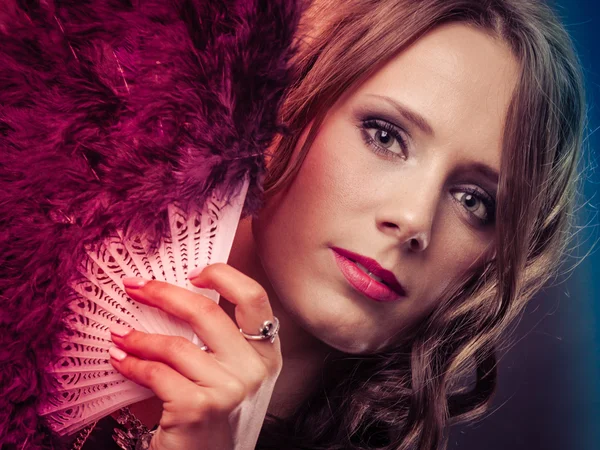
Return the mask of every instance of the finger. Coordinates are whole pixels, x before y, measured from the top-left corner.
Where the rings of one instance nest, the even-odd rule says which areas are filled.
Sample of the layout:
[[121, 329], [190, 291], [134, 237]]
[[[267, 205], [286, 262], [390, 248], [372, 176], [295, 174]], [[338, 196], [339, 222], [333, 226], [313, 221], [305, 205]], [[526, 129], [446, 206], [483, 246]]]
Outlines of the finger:
[[210, 298], [181, 287], [157, 280], [137, 280], [124, 278], [123, 281], [127, 294], [136, 301], [159, 308], [170, 314], [187, 322], [198, 336], [211, 350], [215, 356], [230, 354], [236, 355], [241, 360], [248, 352], [248, 343], [240, 333], [236, 325], [220, 306]]
[[[199, 272], [193, 270], [190, 274], [190, 280], [193, 285], [199, 287], [213, 289], [226, 298], [230, 302], [235, 304], [235, 316], [238, 327], [248, 334], [258, 334], [264, 322], [268, 320], [274, 322], [272, 309], [266, 292], [262, 286], [255, 280], [227, 264], [217, 263], [207, 266]], [[271, 358], [280, 351], [278, 338], [272, 344], [269, 339], [248, 341], [263, 357]]]
[[157, 334], [150, 334], [135, 330], [129, 329], [125, 332], [117, 326], [111, 328], [111, 340], [121, 349], [127, 353], [142, 359], [162, 362], [193, 382], [205, 386], [218, 386], [222, 379], [222, 371], [214, 357], [204, 351], [187, 339], [177, 336], [169, 336]]
[[200, 387], [167, 365], [158, 361], [144, 360], [129, 354], [116, 347], [109, 348], [110, 362], [122, 375], [140, 385], [153, 391], [156, 396], [164, 402], [164, 409], [177, 416], [170, 419], [180, 424], [193, 422], [199, 419], [204, 415], [209, 415], [213, 412], [219, 413], [232, 409], [244, 400], [247, 394], [244, 385], [238, 380], [224, 371], [218, 386], [212, 387]]
[[110, 362], [122, 375], [140, 385], [152, 390], [156, 396], [164, 402], [170, 402], [174, 404], [185, 405], [189, 404], [189, 398], [198, 398], [198, 392], [201, 388], [167, 365], [163, 363], [154, 361], [144, 360], [132, 355], [128, 354], [121, 349], [114, 347], [109, 348]]

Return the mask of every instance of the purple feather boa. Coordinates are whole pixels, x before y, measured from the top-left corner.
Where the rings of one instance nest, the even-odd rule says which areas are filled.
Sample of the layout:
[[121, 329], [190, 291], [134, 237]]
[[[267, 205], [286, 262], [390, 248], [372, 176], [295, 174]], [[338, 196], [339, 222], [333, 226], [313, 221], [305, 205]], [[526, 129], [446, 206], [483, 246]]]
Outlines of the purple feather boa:
[[70, 290], [67, 286], [83, 256], [84, 244], [99, 242], [115, 229], [124, 229], [126, 234], [142, 232], [157, 244], [167, 229], [166, 205], [176, 200], [186, 209], [201, 205], [215, 187], [228, 196], [235, 194], [243, 173], [250, 173], [250, 186], [242, 215], [254, 214], [261, 205], [265, 152], [277, 132], [286, 132], [276, 118], [285, 90], [291, 82], [292, 39], [301, 13], [299, 4], [291, 0], [19, 0], [2, 0], [0, 7], [0, 445], [4, 449], [63, 448], [63, 440], [53, 433], [36, 410], [54, 391], [45, 368], [57, 358], [59, 336], [67, 330], [65, 323]]

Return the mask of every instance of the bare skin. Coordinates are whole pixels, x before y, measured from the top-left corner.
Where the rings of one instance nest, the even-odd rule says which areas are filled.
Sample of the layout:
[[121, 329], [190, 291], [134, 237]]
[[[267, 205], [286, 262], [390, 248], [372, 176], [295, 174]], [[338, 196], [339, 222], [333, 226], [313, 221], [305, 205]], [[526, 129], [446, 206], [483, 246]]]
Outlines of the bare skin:
[[[393, 345], [402, 331], [420, 321], [430, 311], [449, 282], [473, 270], [492, 256], [494, 249], [493, 203], [497, 188], [496, 182], [476, 169], [481, 164], [498, 173], [502, 154], [502, 136], [506, 114], [519, 67], [506, 46], [488, 35], [465, 25], [449, 24], [433, 30], [387, 64], [357, 90], [348, 93], [331, 108], [299, 172], [287, 189], [267, 201], [256, 221], [241, 220], [228, 263], [260, 283], [267, 292], [274, 314], [279, 318], [283, 363], [268, 411], [281, 417], [291, 414], [309, 393], [328, 354], [371, 354]], [[392, 271], [409, 294], [399, 302], [381, 303], [368, 299], [349, 284], [335, 263], [331, 246], [344, 248], [377, 260], [381, 266]], [[155, 398], [133, 405], [130, 410], [151, 428], [161, 417], [161, 401]], [[390, 98], [424, 119], [428, 127], [420, 127], [399, 113], [382, 96]], [[220, 305], [233, 320], [235, 306], [221, 297]], [[405, 143], [399, 141], [379, 125], [390, 123]], [[366, 136], [391, 154], [375, 153]], [[491, 207], [482, 199], [491, 199]]]

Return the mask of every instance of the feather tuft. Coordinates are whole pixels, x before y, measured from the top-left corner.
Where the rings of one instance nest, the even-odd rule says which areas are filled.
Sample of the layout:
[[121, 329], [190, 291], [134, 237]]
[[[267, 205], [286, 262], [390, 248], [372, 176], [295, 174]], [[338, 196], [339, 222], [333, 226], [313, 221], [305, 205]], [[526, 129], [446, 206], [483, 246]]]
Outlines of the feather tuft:
[[301, 13], [299, 4], [291, 0], [144, 0], [94, 0], [28, 1], [6, 0], [0, 4], [0, 320], [0, 443], [3, 448], [63, 448], [64, 442], [53, 433], [36, 410], [54, 391], [45, 369], [54, 362], [60, 349], [58, 337], [69, 330], [65, 324], [71, 282], [87, 245], [100, 243], [116, 229], [125, 230], [126, 236], [144, 232], [156, 246], [168, 230], [167, 206], [176, 200], [186, 212], [203, 204], [214, 189], [221, 189], [229, 198], [237, 193], [244, 172], [250, 174], [250, 184], [242, 216], [256, 213], [261, 204], [266, 149], [277, 133], [286, 132], [276, 117], [285, 90], [291, 83], [290, 61], [296, 50], [292, 40]]

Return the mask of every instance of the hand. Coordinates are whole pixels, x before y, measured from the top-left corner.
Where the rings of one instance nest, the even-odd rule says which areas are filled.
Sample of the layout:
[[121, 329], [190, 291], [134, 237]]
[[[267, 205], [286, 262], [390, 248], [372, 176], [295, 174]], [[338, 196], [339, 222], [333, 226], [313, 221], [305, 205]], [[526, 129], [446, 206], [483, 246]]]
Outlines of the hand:
[[255, 281], [227, 264], [218, 263], [206, 267], [198, 276], [190, 280], [197, 287], [214, 289], [235, 305], [235, 316], [239, 328], [217, 303], [206, 297], [181, 287], [154, 280], [137, 287], [126, 287], [127, 294], [134, 300], [163, 310], [188, 322], [196, 334], [211, 351], [206, 353], [186, 338], [131, 331], [122, 337], [112, 334], [113, 342], [127, 354], [122, 360], [117, 360], [113, 349], [110, 362], [125, 377], [152, 390], [163, 403], [163, 410], [158, 428], [151, 441], [150, 450], [172, 450], [191, 449], [214, 450], [247, 450], [254, 449], [282, 364], [280, 342], [277, 337], [272, 344], [270, 340], [250, 341], [244, 338], [238, 328], [255, 335], [264, 321], [273, 319], [273, 313], [265, 290]]

